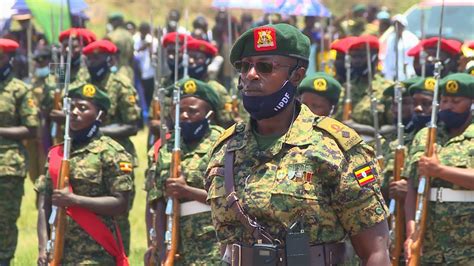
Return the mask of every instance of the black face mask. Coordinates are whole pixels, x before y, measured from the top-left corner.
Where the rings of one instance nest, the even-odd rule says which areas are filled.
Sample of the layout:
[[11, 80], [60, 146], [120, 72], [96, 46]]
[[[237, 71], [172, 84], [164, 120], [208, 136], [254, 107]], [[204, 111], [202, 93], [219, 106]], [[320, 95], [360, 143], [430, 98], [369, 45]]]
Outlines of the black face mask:
[[12, 71], [12, 66], [10, 62], [4, 65], [4, 66], [0, 68], [0, 82], [1, 82], [7, 79], [11, 73]]
[[109, 69], [107, 61], [97, 66], [94, 66], [88, 67], [88, 69], [90, 76], [92, 82], [99, 82], [103, 80], [105, 76], [109, 73]]
[[208, 65], [206, 64], [199, 64], [201, 65], [196, 65], [193, 67], [189, 67], [188, 71], [188, 75], [192, 78], [199, 79], [197, 80], [202, 80], [207, 73]]
[[79, 55], [80, 56], [72, 57], [71, 60], [71, 68], [79, 68], [81, 64], [81, 56]]
[[180, 126], [182, 130], [181, 132], [183, 139], [185, 143], [189, 143], [197, 141], [202, 139], [209, 129], [209, 123], [208, 119], [204, 119], [199, 121], [193, 122], [180, 122]]
[[99, 131], [100, 125], [101, 125], [101, 121], [99, 120], [95, 120], [93, 124], [89, 127], [81, 130], [75, 131], [71, 131], [73, 145], [80, 145], [89, 142], [92, 138], [96, 136]]
[[454, 112], [450, 110], [441, 110], [438, 115], [440, 120], [445, 124], [448, 129], [455, 129], [459, 128], [465, 123], [471, 112], [471, 110], [461, 113]]
[[[173, 59], [168, 59], [167, 62], [167, 64], [171, 72], [171, 77], [174, 77], [175, 67], [175, 60]], [[183, 77], [184, 73], [184, 67], [181, 62], [180, 64], [179, 62], [178, 69], [178, 79], [181, 79]]]
[[414, 129], [418, 130], [427, 126], [431, 119], [431, 115], [422, 115], [414, 114], [412, 117], [411, 121], [413, 124]]

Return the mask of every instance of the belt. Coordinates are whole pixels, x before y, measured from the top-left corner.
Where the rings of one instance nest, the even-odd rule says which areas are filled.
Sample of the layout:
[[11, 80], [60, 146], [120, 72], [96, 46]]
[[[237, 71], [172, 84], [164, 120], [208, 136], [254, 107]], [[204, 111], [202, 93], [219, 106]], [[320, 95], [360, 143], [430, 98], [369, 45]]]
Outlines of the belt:
[[444, 202], [474, 202], [474, 191], [472, 190], [455, 190], [447, 188], [440, 187], [438, 188], [431, 188], [430, 192], [430, 196], [429, 200], [431, 201]]
[[[349, 256], [346, 251], [345, 242], [341, 242], [339, 243], [324, 244], [318, 245], [310, 246], [310, 265], [327, 265], [343, 263]], [[230, 244], [226, 246], [226, 254], [231, 255], [226, 258], [222, 259], [233, 266], [253, 266], [253, 256], [254, 252], [252, 246], [245, 246], [237, 244]], [[277, 261], [275, 265], [283, 266], [286, 265], [286, 256], [285, 249], [279, 248], [277, 251]]]
[[202, 203], [198, 201], [188, 201], [190, 202], [185, 202], [180, 204], [180, 217], [192, 215], [200, 213], [207, 212], [211, 211], [211, 207], [209, 205]]

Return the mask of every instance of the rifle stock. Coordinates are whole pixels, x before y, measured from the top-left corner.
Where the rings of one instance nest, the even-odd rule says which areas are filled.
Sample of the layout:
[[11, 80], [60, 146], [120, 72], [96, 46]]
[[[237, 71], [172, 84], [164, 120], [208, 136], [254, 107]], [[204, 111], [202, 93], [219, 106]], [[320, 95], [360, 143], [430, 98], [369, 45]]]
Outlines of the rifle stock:
[[[391, 245], [390, 249], [391, 261], [392, 266], [398, 266], [400, 261], [400, 257], [402, 253], [402, 249], [404, 240], [404, 220], [405, 222], [404, 213], [404, 203], [399, 199], [392, 199], [390, 203], [392, 209], [393, 201], [396, 207], [393, 213], [391, 209], [392, 216], [391, 214]], [[395, 152], [394, 173], [394, 181], [401, 181], [401, 171], [402, 173], [405, 157], [405, 146], [397, 147]]]
[[[173, 198], [168, 200], [172, 200], [172, 216], [167, 218], [172, 220], [171, 223], [172, 228], [171, 233], [171, 238], [168, 244], [166, 259], [164, 263], [165, 266], [174, 266], [175, 259], [179, 258], [178, 250], [179, 232], [179, 226], [180, 210], [179, 199]], [[172, 156], [171, 174], [170, 178], [179, 178], [179, 167], [181, 160], [181, 150], [174, 150]], [[166, 229], [169, 230], [170, 228]]]

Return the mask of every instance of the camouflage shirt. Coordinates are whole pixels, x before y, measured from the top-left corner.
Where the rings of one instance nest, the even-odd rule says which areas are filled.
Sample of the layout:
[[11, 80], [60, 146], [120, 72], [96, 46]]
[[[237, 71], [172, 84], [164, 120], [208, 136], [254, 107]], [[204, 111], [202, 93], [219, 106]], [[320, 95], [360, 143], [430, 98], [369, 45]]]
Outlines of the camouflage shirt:
[[207, 82], [215, 91], [218, 95], [221, 102], [221, 106], [218, 107], [214, 107], [217, 109], [216, 120], [218, 121], [218, 125], [224, 128], [228, 127], [234, 123], [232, 112], [232, 100], [231, 96], [225, 87], [216, 81], [215, 80], [211, 80]]
[[343, 240], [347, 234], [354, 235], [385, 220], [388, 214], [377, 180], [381, 170], [374, 159], [373, 149], [366, 145], [353, 130], [330, 118], [314, 116], [306, 105], [298, 105], [299, 113], [289, 131], [266, 150], [260, 151], [250, 125], [240, 123], [226, 131], [221, 137], [213, 150], [206, 178], [206, 188], [208, 192], [208, 200], [211, 205], [213, 223], [216, 228], [219, 240], [224, 244], [239, 242], [249, 245], [256, 241], [239, 221], [234, 212], [226, 207], [227, 203], [223, 177], [225, 150], [235, 151], [234, 172], [235, 190], [245, 211], [267, 229], [270, 234], [284, 243], [284, 236], [288, 227], [297, 221], [303, 222], [305, 229], [309, 234], [311, 244], [329, 243]]
[[[141, 111], [138, 105], [139, 100], [138, 97], [137, 92], [128, 78], [122, 75], [115, 73], [111, 73], [99, 84], [95, 84], [101, 89], [105, 91], [110, 99], [111, 105], [107, 113], [107, 117], [101, 126], [106, 126], [112, 124], [119, 124], [138, 125], [138, 121], [141, 116]], [[134, 166], [138, 165], [137, 155], [134, 146], [129, 137], [121, 137], [119, 138], [113, 138], [118, 142], [134, 157]]]
[[[215, 230], [212, 224], [210, 212], [205, 212], [192, 215], [186, 216], [180, 218], [180, 245], [179, 250], [180, 258], [178, 262], [181, 265], [190, 265], [194, 263], [198, 265], [205, 264], [217, 264], [220, 260], [219, 250], [215, 234]], [[204, 189], [204, 176], [209, 160], [209, 152], [213, 144], [224, 130], [220, 127], [211, 125], [209, 133], [197, 144], [191, 147], [183, 143], [181, 163], [182, 174], [185, 176], [187, 184], [192, 187]], [[148, 154], [150, 167], [147, 172], [147, 179], [145, 187], [148, 193], [148, 201], [152, 201], [158, 199], [162, 199], [165, 194], [164, 186], [166, 180], [170, 175], [169, 171], [171, 164], [171, 159], [174, 142], [171, 138], [164, 147], [159, 150], [158, 159], [156, 163], [154, 158], [155, 154], [154, 147], [151, 148]]]
[[[130, 163], [132, 158], [124, 149], [122, 146], [107, 136], [97, 136], [88, 143], [79, 147], [73, 146], [71, 150], [70, 165], [70, 184], [75, 194], [88, 197], [95, 197], [112, 196], [112, 193], [132, 191], [132, 180], [129, 171], [121, 170], [121, 163]], [[67, 220], [64, 249], [64, 254], [69, 254], [63, 258], [63, 265], [95, 264], [104, 265], [114, 265], [115, 259], [89, 235], [71, 218], [67, 215]], [[35, 186], [35, 190], [40, 193], [51, 196], [53, 188], [51, 178], [47, 169], [46, 175], [37, 179]], [[114, 218], [110, 216], [98, 215], [104, 224], [115, 234]], [[45, 167], [48, 168], [48, 162]]]
[[118, 63], [119, 67], [125, 66], [129, 66], [133, 57], [134, 50], [133, 45], [133, 39], [130, 33], [124, 28], [118, 27], [107, 35], [107, 38], [111, 40], [117, 47], [120, 52], [119, 57]]
[[[428, 207], [428, 217], [427, 232], [425, 236], [423, 251], [423, 263], [455, 263], [461, 265], [468, 261], [472, 262], [474, 258], [474, 202], [436, 202], [430, 201]], [[460, 135], [455, 137], [449, 138], [447, 131], [442, 126], [438, 127], [437, 142], [437, 153], [440, 164], [460, 168], [467, 168], [474, 169], [474, 124], [473, 123]], [[417, 133], [413, 142], [406, 165], [404, 176], [413, 177], [413, 184], [418, 188], [418, 180], [417, 163], [424, 154], [427, 140], [428, 128], [424, 128]], [[431, 187], [438, 187], [449, 188], [457, 190], [464, 190], [466, 189], [439, 178], [431, 179]]]
[[[11, 76], [4, 81], [0, 82], [0, 127], [16, 127], [20, 126], [33, 127], [39, 127], [38, 110], [31, 89], [23, 82]], [[0, 177], [5, 176], [16, 176], [25, 177], [27, 168], [25, 165], [26, 161], [26, 155], [23, 145], [20, 141], [6, 138], [0, 136]]]

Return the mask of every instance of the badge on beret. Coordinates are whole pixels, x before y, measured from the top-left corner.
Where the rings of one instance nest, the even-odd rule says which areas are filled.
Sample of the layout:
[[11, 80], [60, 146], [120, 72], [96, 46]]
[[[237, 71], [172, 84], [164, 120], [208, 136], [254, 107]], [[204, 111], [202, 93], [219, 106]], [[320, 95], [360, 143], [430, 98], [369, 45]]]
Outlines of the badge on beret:
[[119, 165], [120, 170], [125, 173], [131, 173], [133, 171], [133, 167], [131, 163], [127, 162], [120, 162]]
[[206, 46], [204, 45], [200, 45], [199, 48], [200, 51], [205, 52], [206, 50]]
[[83, 87], [83, 89], [82, 94], [87, 97], [92, 98], [95, 96], [96, 92], [96, 90], [94, 86], [90, 84], [88, 84]]
[[434, 89], [436, 85], [436, 80], [433, 78], [427, 78], [424, 83], [424, 85], [425, 89], [430, 91], [434, 91]]
[[93, 53], [97, 54], [100, 53], [100, 49], [99, 48], [95, 48], [93, 52]]
[[195, 93], [197, 89], [197, 85], [196, 84], [193, 80], [191, 80], [187, 81], [184, 85], [184, 93], [187, 94], [193, 94]]
[[265, 28], [258, 28], [254, 30], [254, 47], [256, 51], [266, 51], [273, 50], [277, 49], [276, 38], [276, 34], [275, 29], [267, 27], [263, 27]]
[[446, 92], [452, 94], [453, 94], [457, 93], [459, 88], [459, 83], [458, 85], [457, 81], [453, 80], [449, 80], [446, 84]]
[[355, 177], [358, 182], [360, 186], [364, 186], [369, 184], [375, 182], [375, 176], [373, 175], [373, 171], [369, 163], [367, 163], [355, 169], [354, 173]]
[[325, 79], [319, 78], [317, 79], [315, 79], [313, 83], [314, 87], [315, 90], [318, 91], [326, 91], [327, 89], [327, 83]]

